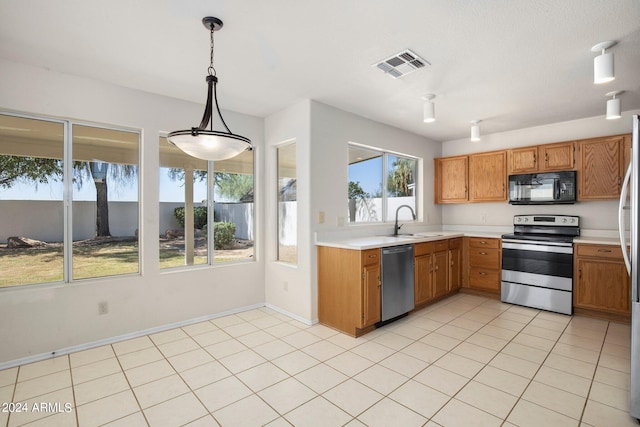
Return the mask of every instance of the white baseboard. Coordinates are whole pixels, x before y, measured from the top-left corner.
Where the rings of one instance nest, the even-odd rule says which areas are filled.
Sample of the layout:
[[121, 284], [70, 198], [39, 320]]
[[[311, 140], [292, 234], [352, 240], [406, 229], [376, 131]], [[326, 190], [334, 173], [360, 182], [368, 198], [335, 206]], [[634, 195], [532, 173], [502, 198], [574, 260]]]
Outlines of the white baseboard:
[[318, 319], [310, 320], [297, 315], [293, 313], [287, 311], [277, 306], [272, 305], [268, 303], [265, 304], [266, 307], [284, 315], [285, 315], [294, 319], [309, 326], [311, 326], [318, 323]]
[[204, 316], [174, 323], [160, 326], [100, 340], [78, 345], [68, 347], [49, 352], [39, 354], [0, 363], [0, 371], [17, 366], [31, 363], [97, 347], [156, 333], [201, 322], [266, 306], [278, 312], [310, 325], [310, 323], [294, 315], [272, 306], [268, 306], [264, 302], [211, 315]]

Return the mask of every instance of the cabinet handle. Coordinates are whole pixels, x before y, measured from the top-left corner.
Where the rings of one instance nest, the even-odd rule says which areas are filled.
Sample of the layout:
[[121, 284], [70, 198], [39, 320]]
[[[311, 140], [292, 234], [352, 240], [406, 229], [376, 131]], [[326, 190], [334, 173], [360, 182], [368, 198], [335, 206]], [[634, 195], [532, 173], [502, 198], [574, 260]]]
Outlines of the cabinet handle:
[[549, 164], [548, 163], [548, 153], [545, 153], [545, 163]]
[[478, 243], [483, 244], [487, 244], [487, 242], [485, 241], [481, 241]]
[[487, 253], [485, 252], [481, 252], [478, 254], [483, 255], [487, 255]]
[[612, 251], [609, 249], [597, 249], [597, 252], [607, 253], [611, 253]]
[[483, 276], [487, 274], [484, 272], [479, 272], [479, 275]]
[[579, 269], [578, 271], [579, 275], [578, 274], [580, 280], [581, 278], [582, 280], [582, 269]]
[[534, 165], [535, 165], [537, 161], [537, 157], [535, 153], [533, 156], [533, 161]]

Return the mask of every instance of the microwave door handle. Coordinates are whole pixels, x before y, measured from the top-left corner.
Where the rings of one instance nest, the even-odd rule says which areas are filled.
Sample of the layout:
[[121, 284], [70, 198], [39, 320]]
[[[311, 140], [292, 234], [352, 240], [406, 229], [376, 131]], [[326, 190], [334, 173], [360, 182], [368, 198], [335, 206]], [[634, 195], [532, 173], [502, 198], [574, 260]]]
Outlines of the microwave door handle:
[[560, 187], [561, 187], [559, 179], [554, 179], [554, 192], [553, 199], [555, 200], [559, 200], [560, 198]]

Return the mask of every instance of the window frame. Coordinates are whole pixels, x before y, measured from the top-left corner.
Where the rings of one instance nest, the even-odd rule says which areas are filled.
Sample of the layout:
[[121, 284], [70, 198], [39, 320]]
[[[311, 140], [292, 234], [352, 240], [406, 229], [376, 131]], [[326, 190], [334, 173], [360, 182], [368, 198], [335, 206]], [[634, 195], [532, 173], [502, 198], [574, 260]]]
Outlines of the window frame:
[[[375, 224], [392, 223], [396, 219], [386, 219], [389, 215], [388, 186], [389, 156], [410, 160], [415, 162], [413, 195], [415, 202], [413, 207], [416, 218], [415, 220], [403, 220], [403, 222], [418, 222], [421, 217], [422, 211], [419, 207], [419, 195], [422, 190], [422, 181], [419, 179], [420, 175], [420, 166], [422, 159], [418, 157], [406, 154], [383, 149], [353, 142], [348, 142], [348, 151], [352, 148], [362, 149], [372, 151], [380, 154], [382, 158], [381, 166], [382, 170], [382, 176], [381, 203], [382, 211], [380, 215], [381, 220], [369, 221], [347, 221], [348, 226], [370, 225]], [[347, 163], [347, 185], [350, 182], [348, 168], [353, 163]]]
[[[51, 117], [43, 115], [0, 110], [0, 115], [32, 120], [63, 124], [63, 130], [63, 178], [62, 182], [63, 192], [62, 200], [63, 224], [63, 280], [38, 283], [25, 283], [1, 287], [0, 291], [11, 290], [34, 287], [46, 287], [75, 284], [90, 281], [103, 280], [115, 277], [130, 277], [142, 275], [142, 238], [143, 234], [142, 219], [142, 203], [141, 199], [142, 191], [142, 169], [141, 165], [142, 153], [142, 139], [143, 133], [142, 129], [125, 126], [104, 124], [81, 120]], [[133, 133], [138, 135], [137, 152], [137, 165], [138, 170], [137, 183], [137, 209], [138, 241], [137, 272], [74, 279], [73, 274], [73, 204], [74, 200], [73, 167], [73, 129], [74, 125], [95, 128]]]

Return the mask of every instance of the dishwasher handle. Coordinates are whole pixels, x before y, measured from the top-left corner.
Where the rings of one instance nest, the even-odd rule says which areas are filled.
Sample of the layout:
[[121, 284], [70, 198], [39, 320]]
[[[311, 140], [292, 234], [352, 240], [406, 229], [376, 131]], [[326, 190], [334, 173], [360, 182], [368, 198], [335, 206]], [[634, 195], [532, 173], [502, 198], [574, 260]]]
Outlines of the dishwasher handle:
[[399, 246], [382, 248], [382, 253], [383, 255], [400, 253], [412, 252], [413, 250], [413, 245], [401, 245], [403, 246]]

